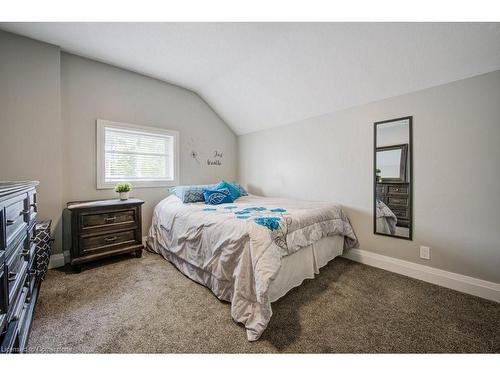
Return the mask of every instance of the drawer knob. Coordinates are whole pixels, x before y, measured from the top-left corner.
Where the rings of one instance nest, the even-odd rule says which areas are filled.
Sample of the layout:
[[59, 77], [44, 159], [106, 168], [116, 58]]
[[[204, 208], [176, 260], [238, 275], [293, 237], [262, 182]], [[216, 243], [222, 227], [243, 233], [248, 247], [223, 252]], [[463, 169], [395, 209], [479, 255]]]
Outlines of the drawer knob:
[[8, 277], [8, 281], [11, 282], [15, 281], [17, 276], [17, 273], [15, 272], [9, 272]]
[[25, 257], [29, 255], [30, 252], [29, 249], [24, 249], [24, 251], [20, 253], [21, 258], [22, 257]]
[[30, 213], [30, 210], [23, 210], [19, 213], [25, 215]]
[[116, 240], [118, 238], [115, 236], [111, 237], [106, 237], [104, 240], [107, 242], [111, 242]]

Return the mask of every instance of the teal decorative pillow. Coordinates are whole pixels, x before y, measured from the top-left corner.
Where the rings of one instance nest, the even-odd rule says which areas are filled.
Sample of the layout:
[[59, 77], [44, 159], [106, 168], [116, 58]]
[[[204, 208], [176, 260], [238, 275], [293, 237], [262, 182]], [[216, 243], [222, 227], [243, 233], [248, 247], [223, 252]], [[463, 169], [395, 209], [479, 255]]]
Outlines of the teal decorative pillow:
[[169, 192], [174, 194], [184, 203], [188, 203], [201, 202], [205, 201], [203, 191], [206, 189], [213, 189], [214, 185], [185, 185], [183, 186], [176, 186], [169, 189]]
[[223, 189], [227, 189], [233, 200], [233, 201], [240, 197], [241, 196], [240, 191], [237, 186], [233, 184], [226, 181], [222, 180], [212, 189], [216, 190]]
[[203, 192], [206, 204], [215, 205], [226, 203], [231, 203], [235, 200], [233, 200], [229, 190], [225, 188], [221, 189], [216, 189], [212, 190], [206, 189]]

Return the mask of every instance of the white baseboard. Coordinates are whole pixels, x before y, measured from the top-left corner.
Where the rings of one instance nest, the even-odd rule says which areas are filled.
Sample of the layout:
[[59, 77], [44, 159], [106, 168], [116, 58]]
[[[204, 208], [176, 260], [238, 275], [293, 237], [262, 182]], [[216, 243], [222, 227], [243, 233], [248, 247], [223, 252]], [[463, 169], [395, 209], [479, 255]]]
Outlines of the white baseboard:
[[359, 249], [351, 249], [344, 254], [343, 257], [358, 262], [414, 278], [462, 292], [498, 302], [500, 302], [500, 284], [487, 281], [419, 264], [390, 257]]
[[65, 265], [65, 264], [69, 262], [69, 253], [70, 252], [66, 251], [64, 252], [51, 255], [49, 265], [49, 269], [61, 267]]

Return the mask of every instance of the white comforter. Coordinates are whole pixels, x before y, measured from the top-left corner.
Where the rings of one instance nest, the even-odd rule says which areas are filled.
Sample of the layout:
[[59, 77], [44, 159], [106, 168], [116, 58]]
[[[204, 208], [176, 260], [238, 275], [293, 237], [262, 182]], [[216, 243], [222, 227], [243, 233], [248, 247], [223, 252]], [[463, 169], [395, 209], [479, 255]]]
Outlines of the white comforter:
[[[210, 206], [203, 203], [185, 204], [173, 194], [156, 205], [148, 238], [148, 246], [176, 265], [182, 272], [194, 280], [210, 288], [219, 299], [231, 302], [231, 313], [234, 320], [244, 324], [247, 330], [247, 336], [250, 341], [257, 340], [265, 329], [272, 315], [271, 306], [268, 295], [269, 284], [276, 276], [280, 268], [282, 258], [327, 236], [344, 235], [344, 249], [352, 247], [356, 244], [357, 240], [348, 219], [338, 205], [320, 202], [299, 201], [279, 198], [267, 198], [249, 195], [239, 198], [234, 203]], [[258, 224], [259, 218], [269, 218]]]

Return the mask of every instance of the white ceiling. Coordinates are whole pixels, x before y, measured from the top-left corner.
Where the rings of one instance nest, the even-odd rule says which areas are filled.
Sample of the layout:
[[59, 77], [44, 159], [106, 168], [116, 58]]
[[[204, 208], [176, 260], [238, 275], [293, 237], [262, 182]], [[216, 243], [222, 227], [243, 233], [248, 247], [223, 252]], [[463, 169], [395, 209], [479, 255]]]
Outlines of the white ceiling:
[[204, 98], [238, 135], [290, 123], [345, 108], [433, 86], [500, 69], [500, 23], [391, 23], [1, 23], [0, 28], [60, 46], [63, 50], [128, 69], [191, 89]]

